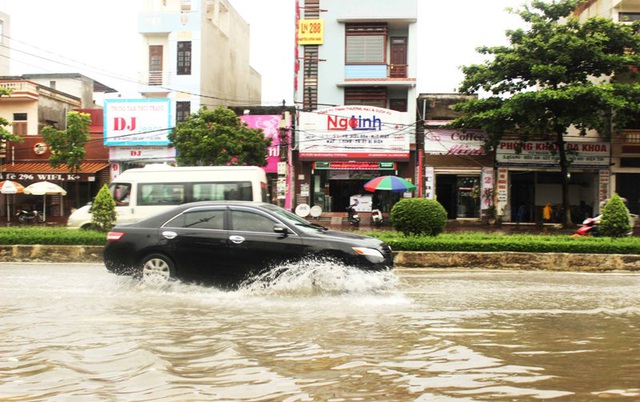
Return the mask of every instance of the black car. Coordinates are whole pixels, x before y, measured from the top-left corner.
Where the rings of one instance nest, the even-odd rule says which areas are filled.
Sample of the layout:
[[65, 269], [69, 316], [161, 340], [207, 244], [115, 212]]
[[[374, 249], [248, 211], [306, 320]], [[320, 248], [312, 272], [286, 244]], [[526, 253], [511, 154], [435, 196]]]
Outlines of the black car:
[[107, 237], [107, 244], [104, 250], [104, 261], [108, 270], [117, 274], [128, 275], [162, 283], [174, 278], [186, 281], [195, 281], [211, 283], [228, 287], [235, 287], [250, 277], [264, 272], [280, 264], [299, 261], [308, 258], [327, 258], [346, 265], [374, 271], [387, 270], [393, 268], [393, 259], [390, 247], [380, 240], [367, 236], [332, 230], [313, 224], [282, 208], [268, 203], [237, 201], [206, 201], [184, 204], [170, 210], [131, 224], [115, 226]]

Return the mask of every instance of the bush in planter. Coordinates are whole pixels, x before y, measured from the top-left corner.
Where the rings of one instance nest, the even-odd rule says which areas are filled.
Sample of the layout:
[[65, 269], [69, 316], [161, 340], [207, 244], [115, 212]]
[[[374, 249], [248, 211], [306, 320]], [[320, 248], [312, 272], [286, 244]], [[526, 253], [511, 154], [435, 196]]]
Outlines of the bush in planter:
[[443, 206], [437, 201], [421, 198], [408, 198], [401, 200], [395, 204], [390, 213], [391, 222], [395, 230], [402, 232], [406, 236], [417, 235], [436, 236], [444, 231], [447, 221], [447, 213]]
[[106, 183], [100, 190], [94, 200], [92, 206], [92, 225], [94, 229], [103, 232], [108, 232], [114, 226], [116, 219], [116, 209], [115, 211], [116, 204]]
[[602, 215], [598, 227], [599, 234], [603, 236], [614, 237], [620, 237], [625, 236], [631, 231], [630, 217], [629, 212], [623, 200], [618, 194], [614, 194], [611, 198], [605, 205], [602, 211]]

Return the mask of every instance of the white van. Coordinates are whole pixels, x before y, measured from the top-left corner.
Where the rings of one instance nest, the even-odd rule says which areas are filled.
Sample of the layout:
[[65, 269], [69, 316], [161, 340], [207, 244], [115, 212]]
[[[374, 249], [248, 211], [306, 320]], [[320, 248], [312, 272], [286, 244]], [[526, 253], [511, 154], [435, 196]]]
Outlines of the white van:
[[[189, 202], [211, 200], [243, 200], [268, 202], [266, 172], [262, 168], [253, 166], [214, 166], [192, 167], [174, 167], [167, 165], [148, 165], [142, 168], [129, 169], [113, 180], [109, 187], [116, 203], [117, 223], [134, 222], [177, 205]], [[85, 205], [72, 213], [67, 222], [68, 228], [87, 228], [91, 226], [91, 205]]]

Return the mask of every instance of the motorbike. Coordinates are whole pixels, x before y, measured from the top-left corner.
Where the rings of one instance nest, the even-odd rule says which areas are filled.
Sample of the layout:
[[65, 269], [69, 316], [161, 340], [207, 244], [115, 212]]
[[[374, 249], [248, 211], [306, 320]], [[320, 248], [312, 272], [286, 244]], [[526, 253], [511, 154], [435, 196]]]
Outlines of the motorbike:
[[576, 233], [571, 236], [575, 238], [578, 237], [583, 237], [590, 236], [595, 237], [599, 236], [598, 227], [599, 220], [600, 216], [594, 218], [590, 217], [584, 220], [581, 226], [577, 229]]
[[18, 210], [17, 215], [19, 222], [23, 224], [34, 223], [44, 223], [45, 219], [44, 215], [34, 207], [30, 210], [22, 209]]
[[376, 208], [371, 211], [371, 221], [373, 225], [378, 227], [382, 225], [383, 223], [383, 219], [381, 211]]
[[355, 203], [350, 205], [347, 208], [348, 217], [348, 221], [350, 225], [356, 228], [358, 228], [361, 219], [358, 214], [355, 208], [355, 207], [359, 204]]

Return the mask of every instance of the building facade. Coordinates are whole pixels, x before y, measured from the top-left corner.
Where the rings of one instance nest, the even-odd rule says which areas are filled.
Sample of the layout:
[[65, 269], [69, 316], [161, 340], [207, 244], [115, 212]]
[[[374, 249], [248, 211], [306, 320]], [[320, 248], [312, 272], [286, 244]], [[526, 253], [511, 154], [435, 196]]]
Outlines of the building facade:
[[293, 168], [295, 203], [318, 207], [327, 212], [344, 212], [354, 197], [362, 197], [361, 212], [368, 212], [374, 204], [387, 213], [398, 197], [417, 195], [379, 192], [366, 194], [362, 186], [369, 180], [380, 175], [397, 175], [415, 182], [418, 163], [415, 142], [417, 55], [417, 0], [350, 2], [331, 0], [302, 0], [296, 3], [297, 29], [294, 92], [294, 100], [298, 111], [293, 158], [296, 162]]

